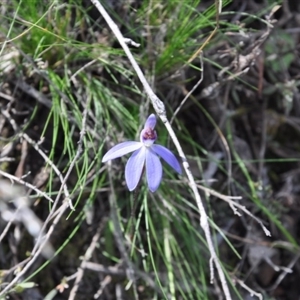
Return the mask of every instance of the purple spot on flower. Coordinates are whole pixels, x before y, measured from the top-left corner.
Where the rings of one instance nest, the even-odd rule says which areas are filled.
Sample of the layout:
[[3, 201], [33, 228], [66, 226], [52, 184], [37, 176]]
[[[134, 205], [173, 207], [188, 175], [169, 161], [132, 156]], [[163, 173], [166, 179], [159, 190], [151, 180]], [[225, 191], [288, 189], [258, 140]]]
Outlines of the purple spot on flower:
[[156, 140], [157, 138], [157, 136], [156, 131], [150, 128], [145, 129], [143, 131], [143, 136], [142, 134], [143, 140]]

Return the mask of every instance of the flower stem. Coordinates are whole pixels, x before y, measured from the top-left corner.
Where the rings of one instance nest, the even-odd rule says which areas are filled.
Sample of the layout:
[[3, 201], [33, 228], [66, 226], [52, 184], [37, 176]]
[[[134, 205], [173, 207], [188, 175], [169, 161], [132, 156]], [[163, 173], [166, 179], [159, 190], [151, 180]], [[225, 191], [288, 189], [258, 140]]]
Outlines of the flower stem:
[[143, 176], [145, 169], [145, 167], [144, 167], [142, 172], [140, 180], [135, 190], [134, 189], [133, 200], [133, 204], [131, 209], [130, 222], [131, 220], [129, 236], [131, 241], [133, 241], [134, 231], [134, 222], [135, 214], [138, 202], [138, 195], [141, 189], [141, 179]]

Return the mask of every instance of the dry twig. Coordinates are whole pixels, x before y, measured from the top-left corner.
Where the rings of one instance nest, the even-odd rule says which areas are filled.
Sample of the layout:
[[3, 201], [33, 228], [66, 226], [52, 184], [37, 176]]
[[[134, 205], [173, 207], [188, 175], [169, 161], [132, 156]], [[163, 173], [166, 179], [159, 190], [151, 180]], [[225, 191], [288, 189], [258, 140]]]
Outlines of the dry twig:
[[[5, 287], [0, 293], [0, 298], [8, 293], [14, 285], [18, 283], [25, 275], [27, 272], [34, 264], [48, 242], [56, 226], [59, 222], [66, 211], [70, 206], [71, 200], [70, 198], [63, 202], [59, 208], [56, 208], [60, 202], [61, 196], [64, 190], [66, 193], [65, 186], [67, 181], [76, 163], [80, 157], [82, 152], [83, 143], [86, 131], [87, 114], [89, 106], [87, 101], [84, 108], [80, 136], [78, 143], [77, 151], [74, 157], [71, 162], [66, 174], [62, 179], [61, 186], [55, 199], [50, 212], [47, 218], [44, 222], [39, 235], [35, 246], [31, 252], [31, 258], [21, 271], [17, 274], [15, 278], [8, 284]], [[44, 236], [42, 232], [45, 232], [47, 227], [52, 219], [53, 219], [52, 223]], [[43, 156], [41, 151], [38, 151], [45, 159], [47, 159]], [[29, 186], [34, 190], [36, 188], [33, 186]], [[51, 162], [48, 159], [47, 163]], [[66, 194], [69, 195], [69, 192]]]
[[213, 264], [215, 265], [222, 285], [224, 295], [227, 300], [231, 299], [231, 297], [226, 278], [223, 270], [216, 253], [213, 243], [208, 220], [208, 216], [206, 212], [195, 182], [194, 178], [190, 170], [189, 164], [179, 142], [176, 135], [167, 118], [164, 104], [153, 91], [127, 45], [121, 32], [116, 24], [98, 0], [90, 0], [105, 20], [119, 42], [143, 86], [148, 96], [149, 97], [156, 112], [159, 116], [167, 129], [183, 162], [183, 166], [186, 172], [189, 182], [190, 188], [192, 189], [200, 215], [200, 224], [204, 231], [208, 247], [211, 255], [210, 265], [211, 283], [214, 279], [214, 273]]

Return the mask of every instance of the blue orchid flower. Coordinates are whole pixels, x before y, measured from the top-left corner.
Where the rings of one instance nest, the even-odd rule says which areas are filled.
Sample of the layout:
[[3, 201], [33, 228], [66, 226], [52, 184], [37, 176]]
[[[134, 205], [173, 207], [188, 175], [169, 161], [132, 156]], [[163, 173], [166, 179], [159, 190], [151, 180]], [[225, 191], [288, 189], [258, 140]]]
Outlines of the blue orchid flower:
[[156, 118], [154, 114], [151, 114], [146, 121], [144, 128], [141, 132], [140, 137], [140, 142], [130, 141], [123, 142], [110, 149], [103, 157], [102, 162], [106, 162], [113, 159], [120, 157], [129, 153], [133, 152], [126, 165], [125, 170], [125, 179], [129, 190], [132, 191], [137, 187], [143, 172], [144, 167], [145, 165], [148, 186], [151, 192], [155, 192], [158, 188], [162, 179], [162, 165], [159, 156], [176, 171], [181, 175], [181, 167], [177, 159], [171, 151], [160, 145], [154, 144], [157, 138], [157, 134], [154, 129], [156, 124]]

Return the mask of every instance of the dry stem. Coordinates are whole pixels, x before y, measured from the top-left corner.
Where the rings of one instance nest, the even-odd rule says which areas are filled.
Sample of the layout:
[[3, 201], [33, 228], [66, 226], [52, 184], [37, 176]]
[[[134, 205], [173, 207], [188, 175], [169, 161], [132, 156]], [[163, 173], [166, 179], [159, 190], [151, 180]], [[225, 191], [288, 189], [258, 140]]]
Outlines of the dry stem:
[[222, 286], [225, 297], [227, 300], [231, 299], [231, 296], [223, 270], [216, 253], [213, 243], [208, 220], [208, 216], [206, 212], [193, 176], [190, 170], [189, 164], [178, 140], [174, 131], [167, 118], [164, 104], [153, 91], [127, 45], [126, 40], [123, 36], [118, 27], [112, 19], [98, 0], [90, 0], [105, 20], [119, 42], [143, 86], [147, 94], [150, 99], [155, 110], [165, 125], [183, 162], [183, 166], [186, 172], [189, 182], [190, 188], [192, 189], [200, 215], [200, 224], [204, 231], [207, 243], [211, 256], [211, 280], [214, 280], [213, 263], [214, 263], [216, 267]]

